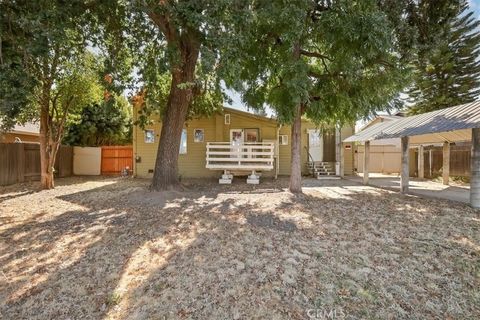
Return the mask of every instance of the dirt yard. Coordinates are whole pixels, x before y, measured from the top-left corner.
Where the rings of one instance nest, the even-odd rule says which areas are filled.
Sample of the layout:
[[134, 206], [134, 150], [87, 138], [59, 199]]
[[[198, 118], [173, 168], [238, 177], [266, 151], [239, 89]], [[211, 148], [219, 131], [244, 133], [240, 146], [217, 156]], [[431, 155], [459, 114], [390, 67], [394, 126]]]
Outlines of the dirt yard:
[[480, 319], [480, 213], [462, 204], [441, 200], [427, 200], [360, 185], [350, 181], [305, 181], [304, 196], [293, 196], [284, 190], [288, 181], [265, 181], [257, 187], [245, 185], [242, 181], [230, 186], [219, 186], [213, 181], [187, 181], [185, 192], [152, 193], [147, 190], [148, 181], [129, 179], [97, 179], [69, 178], [58, 181], [56, 190], [37, 192], [32, 186], [20, 185], [0, 189], [0, 319], [326, 319], [332, 315], [339, 319]]

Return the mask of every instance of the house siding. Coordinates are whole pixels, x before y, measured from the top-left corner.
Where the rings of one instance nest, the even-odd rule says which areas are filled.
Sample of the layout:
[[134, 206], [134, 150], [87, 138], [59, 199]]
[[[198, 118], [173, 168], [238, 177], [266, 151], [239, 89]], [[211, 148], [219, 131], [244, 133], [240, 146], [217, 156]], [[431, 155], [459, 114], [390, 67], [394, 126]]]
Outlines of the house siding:
[[[351, 143], [343, 143], [342, 145], [344, 156], [344, 174], [347, 175], [353, 175], [354, 173], [354, 145]], [[355, 125], [352, 125], [348, 126], [344, 126], [341, 130], [341, 141], [349, 137], [355, 133], [354, 126]], [[348, 145], [351, 147], [348, 149], [344, 148]]]
[[23, 142], [31, 142], [29, 143], [35, 142], [39, 142], [39, 138], [38, 135], [30, 134], [18, 133], [9, 132], [5, 133], [0, 133], [0, 143], [13, 143], [17, 137]]
[[[244, 112], [230, 109], [224, 109], [224, 113], [215, 115], [209, 118], [204, 118], [188, 120], [183, 127], [187, 130], [187, 154], [179, 154], [179, 176], [184, 177], [194, 177], [198, 178], [219, 176], [219, 171], [206, 169], [206, 142], [215, 142], [230, 141], [230, 129], [238, 129], [259, 128], [259, 141], [272, 140], [278, 142], [277, 132], [288, 135], [288, 145], [279, 145], [277, 158], [279, 162], [279, 175], [289, 175], [291, 160], [291, 126], [279, 126], [275, 120], [248, 114]], [[134, 161], [134, 172], [137, 177], [152, 177], [156, 158], [161, 129], [161, 123], [157, 120], [154, 125], [147, 126], [144, 128], [154, 130], [155, 138], [155, 143], [144, 143], [144, 130], [137, 126], [134, 127], [133, 144], [135, 158], [140, 157], [140, 161]], [[302, 121], [302, 152], [301, 156], [303, 173], [308, 175], [307, 162], [307, 151], [308, 139], [307, 130], [315, 127], [307, 121]], [[194, 129], [204, 129], [204, 142], [194, 142]], [[224, 114], [230, 115], [230, 124], [224, 124]], [[275, 176], [275, 169], [262, 174], [266, 176]], [[353, 167], [353, 155], [352, 161], [348, 161], [349, 168]], [[134, 110], [135, 118], [138, 114], [138, 110]]]

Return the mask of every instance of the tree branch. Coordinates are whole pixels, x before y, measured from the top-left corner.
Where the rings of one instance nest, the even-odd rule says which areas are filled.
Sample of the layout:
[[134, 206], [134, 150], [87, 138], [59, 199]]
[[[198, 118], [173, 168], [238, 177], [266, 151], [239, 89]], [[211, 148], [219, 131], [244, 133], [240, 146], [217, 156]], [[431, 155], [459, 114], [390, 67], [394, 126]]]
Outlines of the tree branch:
[[318, 52], [312, 52], [305, 50], [301, 49], [300, 52], [300, 54], [305, 56], [318, 58], [325, 59], [331, 61], [333, 60], [329, 57]]
[[311, 70], [308, 73], [309, 76], [318, 79], [329, 79], [337, 77], [341, 77], [344, 78], [345, 76], [345, 74], [339, 72], [324, 74]]
[[[178, 33], [175, 27], [168, 16], [164, 14], [158, 14], [154, 12], [152, 8], [149, 8], [151, 9], [147, 11], [147, 14], [152, 20], [160, 29], [164, 35], [167, 41], [167, 42], [171, 43], [177, 40], [178, 38]], [[165, 1], [161, 1], [162, 4], [165, 5]]]

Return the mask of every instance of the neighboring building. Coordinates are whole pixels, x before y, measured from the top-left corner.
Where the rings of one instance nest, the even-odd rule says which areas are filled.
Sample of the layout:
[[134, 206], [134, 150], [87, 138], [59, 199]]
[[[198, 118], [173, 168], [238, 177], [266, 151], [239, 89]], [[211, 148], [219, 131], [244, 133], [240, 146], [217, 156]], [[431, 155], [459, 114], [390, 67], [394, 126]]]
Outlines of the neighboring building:
[[12, 143], [16, 142], [31, 143], [35, 143], [39, 142], [39, 125], [32, 123], [27, 123], [23, 125], [15, 125], [10, 131], [6, 132], [0, 132], [0, 143]]
[[[234, 174], [249, 174], [252, 170], [259, 171], [266, 176], [289, 175], [291, 160], [291, 133], [290, 126], [282, 126], [274, 119], [230, 108], [224, 108], [222, 113], [217, 114], [209, 118], [202, 118], [190, 120], [185, 123], [181, 143], [179, 161], [179, 174], [183, 177], [213, 177], [221, 175], [225, 163], [230, 163], [227, 170]], [[304, 174], [309, 174], [309, 162], [313, 161], [318, 164], [330, 164], [334, 174], [340, 174], [341, 167], [339, 163], [343, 163], [343, 172], [347, 175], [353, 173], [353, 151], [349, 143], [341, 153], [342, 146], [341, 141], [355, 132], [353, 126], [345, 127], [327, 134], [320, 135], [313, 124], [307, 121], [302, 121], [302, 170]], [[157, 122], [154, 126], [148, 126], [143, 130], [137, 126], [134, 127], [133, 137], [134, 159], [134, 175], [140, 177], [152, 177], [154, 168], [161, 129], [161, 123]], [[138, 115], [138, 108], [133, 114]]]
[[[399, 138], [389, 139], [371, 141], [370, 148], [370, 172], [375, 173], [385, 173], [383, 174], [399, 173], [401, 166], [401, 143]], [[360, 132], [378, 124], [386, 122], [390, 122], [404, 117], [403, 113], [400, 112], [394, 115], [380, 115], [375, 118], [362, 127], [359, 131]], [[358, 173], [363, 173], [364, 149], [363, 143], [360, 143], [355, 146], [354, 161], [354, 170]]]

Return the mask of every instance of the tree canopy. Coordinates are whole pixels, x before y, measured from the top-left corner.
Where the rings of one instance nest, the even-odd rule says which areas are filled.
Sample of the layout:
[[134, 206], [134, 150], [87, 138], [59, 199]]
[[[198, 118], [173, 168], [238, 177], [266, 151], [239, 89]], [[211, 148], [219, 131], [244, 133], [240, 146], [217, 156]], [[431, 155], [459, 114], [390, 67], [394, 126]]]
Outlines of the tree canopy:
[[260, 108], [266, 103], [274, 108], [281, 121], [291, 123], [295, 116], [295, 107], [302, 103], [304, 114], [310, 119], [318, 123], [323, 122], [334, 124], [354, 121], [358, 118], [377, 110], [384, 110], [403, 87], [408, 73], [407, 67], [401, 63], [398, 49], [396, 35], [386, 14], [380, 10], [375, 1], [337, 1], [332, 3], [320, 1], [260, 1], [251, 12], [249, 29], [239, 33], [238, 45], [231, 48], [236, 51], [228, 58], [235, 67], [231, 69], [229, 85], [244, 93], [244, 100], [249, 105]]
[[404, 87], [408, 74], [408, 69], [402, 62], [402, 48], [397, 34], [388, 16], [375, 1], [275, 1], [259, 1], [244, 10], [248, 24], [240, 23], [235, 31], [238, 37], [236, 46], [230, 46], [224, 59], [230, 73], [228, 84], [243, 93], [244, 100], [248, 105], [259, 108], [267, 104], [275, 110], [281, 122], [292, 124], [292, 164], [290, 190], [296, 192], [301, 192], [300, 133], [300, 117], [305, 116], [317, 124], [334, 126], [353, 122], [360, 117], [365, 117], [375, 111], [388, 109], [389, 104]]
[[480, 50], [480, 22], [469, 8], [467, 0], [451, 1], [441, 1], [423, 0], [411, 11], [412, 20], [418, 27], [418, 53], [414, 63], [415, 69], [413, 87], [409, 90], [411, 107], [410, 112], [416, 114], [440, 109], [470, 102], [476, 100], [480, 93], [480, 62], [479, 58]]
[[88, 6], [80, 1], [65, 2], [51, 1], [1, 1], [0, 6], [0, 37], [1, 41], [0, 64], [0, 115], [6, 128], [15, 123], [37, 118], [40, 123], [40, 135], [41, 183], [43, 188], [53, 188], [53, 167], [57, 151], [64, 132], [65, 124], [71, 112], [95, 99], [96, 94], [101, 94], [92, 74], [83, 70], [94, 61], [87, 51], [88, 18], [87, 18]]
[[92, 147], [106, 145], [123, 145], [132, 143], [132, 118], [131, 107], [127, 100], [123, 97], [114, 95], [106, 100], [98, 101], [89, 104], [85, 106], [77, 117], [71, 121], [63, 141], [66, 145], [87, 146]]

